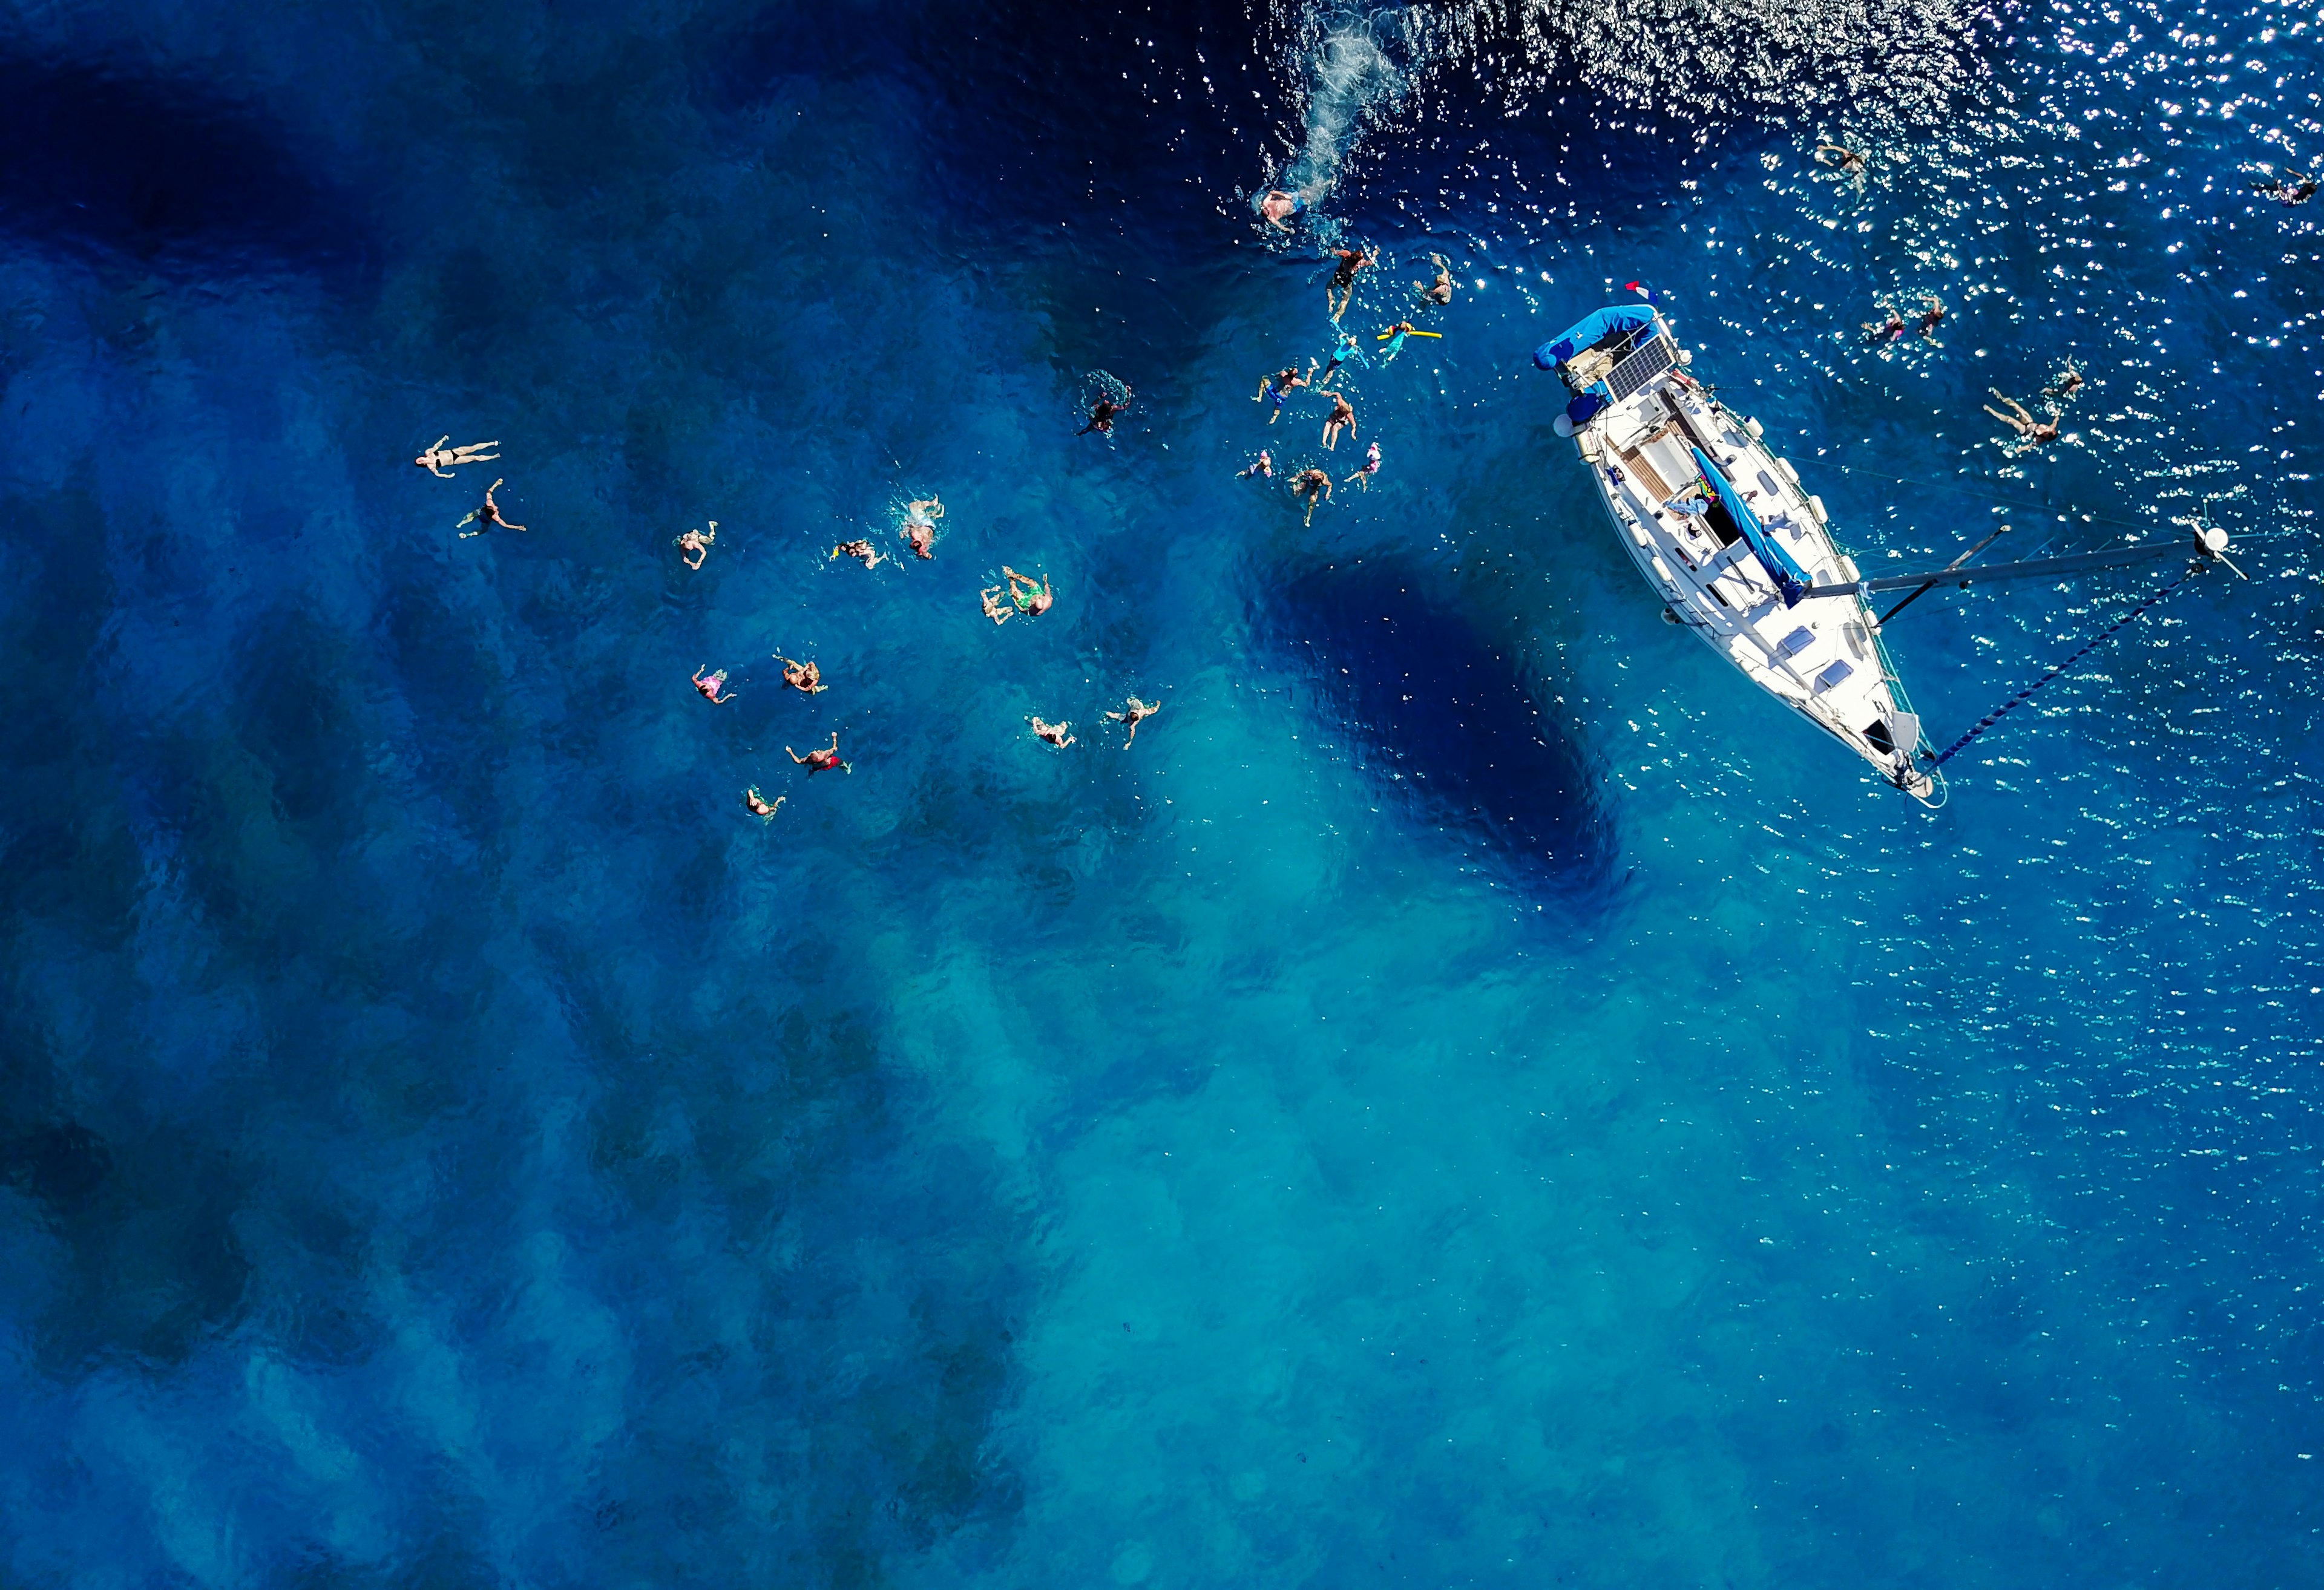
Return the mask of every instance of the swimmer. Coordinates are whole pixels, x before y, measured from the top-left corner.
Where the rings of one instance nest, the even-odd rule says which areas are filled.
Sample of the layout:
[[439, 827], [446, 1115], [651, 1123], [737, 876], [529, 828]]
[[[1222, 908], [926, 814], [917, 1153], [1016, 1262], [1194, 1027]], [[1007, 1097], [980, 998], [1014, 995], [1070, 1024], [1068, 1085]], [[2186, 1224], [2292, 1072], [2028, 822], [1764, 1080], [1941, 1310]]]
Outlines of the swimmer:
[[1318, 392], [1331, 390], [1330, 383], [1339, 369], [1344, 364], [1367, 363], [1362, 354], [1359, 340], [1354, 334], [1340, 331], [1321, 379], [1315, 383]]
[[1927, 307], [1918, 319], [1917, 328], [1924, 340], [1933, 340], [1934, 328], [1946, 317], [1947, 311], [1941, 300], [1933, 295], [1923, 295], [1923, 301]]
[[494, 494], [499, 485], [505, 483], [504, 479], [496, 481], [486, 490], [484, 504], [458, 522], [463, 527], [474, 521], [478, 527], [473, 530], [462, 529], [460, 538], [480, 536], [489, 529], [498, 528], [523, 532], [528, 527], [506, 521], [497, 506]]
[[899, 532], [916, 556], [923, 559], [931, 559], [935, 521], [945, 517], [945, 508], [936, 497], [908, 502], [906, 517]]
[[1408, 320], [1400, 320], [1379, 335], [1378, 339], [1387, 342], [1382, 363], [1392, 362], [1403, 347], [1407, 337], [1418, 329]]
[[874, 569], [882, 559], [868, 539], [857, 539], [835, 545], [830, 551], [829, 557], [835, 559], [844, 556], [860, 559], [867, 569]]
[[1834, 143], [1820, 142], [1812, 157], [1817, 163], [1837, 170], [1843, 175], [1856, 179], [1860, 188], [1867, 172], [1867, 160], [1863, 154]]
[[1334, 403], [1323, 429], [1323, 445], [1328, 450], [1335, 450], [1338, 438], [1343, 429], [1352, 434], [1356, 422], [1355, 412], [1343, 395], [1336, 392], [1333, 396]]
[[1296, 497], [1304, 497], [1307, 503], [1305, 524], [1312, 528], [1313, 514], [1319, 501], [1328, 501], [1333, 486], [1330, 476], [1321, 469], [1310, 467], [1291, 478], [1290, 486]]
[[852, 773], [852, 764], [843, 761], [838, 755], [838, 731], [835, 730], [831, 745], [823, 749], [814, 749], [803, 758], [788, 746], [784, 748], [795, 764], [808, 767], [810, 773], [835, 768]]
[[1293, 230], [1286, 217], [1305, 210], [1305, 200], [1298, 195], [1278, 189], [1270, 189], [1265, 193], [1258, 208], [1266, 224], [1288, 233]]
[[1331, 318], [1336, 323], [1344, 313], [1351, 300], [1356, 277], [1361, 270], [1378, 265], [1377, 249], [1354, 249], [1338, 248], [1331, 252], [1338, 262], [1327, 288], [1327, 305], [1335, 291], [1341, 295], [1336, 308], [1332, 310]]
[[1110, 721], [1125, 723], [1129, 729], [1129, 735], [1125, 741], [1125, 748], [1134, 742], [1138, 726], [1144, 720], [1159, 712], [1159, 703], [1146, 703], [1133, 695], [1126, 699], [1124, 711], [1106, 712], [1105, 717]]
[[1997, 389], [1989, 389], [1993, 396], [2002, 400], [2014, 413], [1994, 409], [1989, 405], [1980, 406], [1995, 418], [2011, 425], [2018, 436], [2017, 451], [2029, 451], [2058, 437], [2060, 411], [2053, 403], [2048, 406], [2048, 421], [2036, 422], [2022, 403], [1999, 392]]
[[448, 470], [462, 464], [496, 460], [500, 455], [483, 451], [499, 446], [497, 440], [448, 449], [444, 446], [448, 440], [448, 433], [414, 459], [415, 465], [425, 468], [440, 478], [453, 478]]
[[1009, 587], [1003, 586], [983, 588], [980, 593], [984, 615], [992, 620], [997, 626], [1003, 624], [1013, 615], [1015, 608], [1003, 598]]
[[1891, 305], [1884, 302], [1878, 306], [1886, 311], [1886, 318], [1883, 321], [1862, 323], [1869, 342], [1876, 345], [1892, 343], [1901, 337], [1907, 329], [1907, 323], [1897, 310]]
[[2051, 398], [2067, 398], [2078, 391], [2086, 381], [2070, 358], [2062, 369], [2045, 390], [2044, 396]]
[[1030, 616], [1040, 616], [1054, 604], [1054, 593], [1044, 574], [1038, 580], [1020, 574], [1003, 565], [1002, 572], [1009, 584], [1009, 594], [1017, 611]]
[[1307, 374], [1302, 374], [1296, 366], [1287, 366], [1269, 376], [1262, 378], [1255, 401], [1262, 401], [1272, 396], [1273, 408], [1268, 423], [1273, 425], [1279, 418], [1289, 391], [1308, 385], [1315, 368], [1312, 360]]
[[1256, 476], [1270, 480], [1273, 476], [1271, 455], [1268, 450], [1261, 449], [1254, 462], [1243, 470], [1238, 473], [1236, 478], [1248, 478]]
[[764, 821], [771, 820], [788, 796], [778, 796], [771, 804], [766, 802], [757, 788], [753, 786], [745, 791], [744, 803], [748, 810]]
[[2319, 190], [2319, 183], [2315, 179], [2287, 166], [2283, 175], [2294, 179], [2289, 184], [2281, 178], [2272, 178], [2267, 180], [2255, 183], [2255, 191], [2275, 198], [2289, 207], [2304, 203]]
[[697, 572], [703, 565], [708, 549], [715, 541], [716, 521], [707, 521], [707, 530], [690, 529], [676, 538], [675, 544], [682, 549], [682, 560]]
[[1449, 305], [1453, 296], [1453, 283], [1447, 261], [1440, 254], [1432, 253], [1428, 258], [1437, 266], [1437, 275], [1433, 285], [1416, 280], [1413, 287], [1428, 301], [1438, 306]]
[[1128, 407], [1133, 393], [1125, 385], [1120, 402], [1109, 398], [1101, 398], [1093, 405], [1090, 420], [1075, 436], [1086, 435], [1093, 431], [1110, 436], [1114, 418]]
[[810, 695], [830, 688], [821, 683], [818, 665], [812, 660], [802, 663], [779, 654], [773, 654], [773, 659], [782, 663], [786, 684]]
[[1033, 715], [1028, 721], [1037, 737], [1054, 747], [1063, 749], [1075, 742], [1075, 738], [1068, 732], [1071, 726], [1069, 722], [1048, 723], [1038, 715]]
[[733, 692], [721, 692], [729, 675], [724, 668], [706, 677], [704, 668], [698, 667], [693, 676], [693, 685], [704, 697], [715, 704], [724, 704], [737, 698]]
[[1369, 446], [1365, 464], [1342, 483], [1359, 483], [1368, 492], [1370, 478], [1377, 474], [1381, 465], [1381, 456], [1379, 444], [1376, 440]]

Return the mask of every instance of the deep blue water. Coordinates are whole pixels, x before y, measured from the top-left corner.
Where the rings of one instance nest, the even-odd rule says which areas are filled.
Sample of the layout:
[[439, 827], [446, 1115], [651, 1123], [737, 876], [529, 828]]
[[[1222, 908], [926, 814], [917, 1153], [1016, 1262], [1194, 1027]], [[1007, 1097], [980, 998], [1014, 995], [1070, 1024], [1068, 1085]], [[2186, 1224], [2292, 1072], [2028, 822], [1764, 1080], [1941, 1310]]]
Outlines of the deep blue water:
[[[5, 374], [0, 767], [0, 1584], [14, 1585], [2298, 1585], [2324, 1579], [2324, 1077], [2315, 510], [2324, 216], [2251, 197], [2237, 165], [2324, 154], [2314, 19], [2292, 8], [2022, 7], [1960, 34], [1967, 85], [1929, 125], [1825, 99], [1783, 121], [1635, 112], [1573, 62], [1384, 54], [1403, 91], [1325, 83], [1332, 41], [1394, 29], [1212, 5], [1094, 15], [942, 0], [872, 5], [237, 9], [180, 3], [12, 8], [0, 32], [0, 368]], [[2252, 579], [2200, 578], [1955, 759], [1950, 805], [1921, 812], [1667, 626], [1591, 504], [1529, 347], [1637, 277], [1665, 294], [1703, 377], [1767, 424], [1867, 566], [1945, 556], [2002, 521], [2019, 556], [2153, 530], [2212, 492]], [[1316, 224], [1385, 250], [1348, 323], [1369, 335], [1444, 252], [1462, 290], [1396, 363], [1356, 372], [1357, 438], [1325, 455], [1311, 395], [1268, 427], [1256, 381], [1329, 346], [1315, 244], [1263, 238], [1247, 194], [1319, 147], [1338, 178]], [[1889, 636], [1933, 738], [1947, 740], [2152, 587], [2139, 573], [1927, 597]], [[2030, 399], [2069, 355], [2089, 373], [2060, 447], [2013, 464], [1978, 407], [1990, 386]], [[935, 560], [862, 567], [825, 555], [933, 491], [948, 505]], [[1379, 439], [1386, 466], [1303, 523], [1281, 480]], [[1868, 349], [1855, 326], [1930, 290], [1952, 310], [1937, 341]], [[976, 601], [1004, 564], [1055, 579], [1056, 609], [995, 629]], [[1097, 371], [1137, 391], [1112, 439], [1072, 435]], [[444, 431], [503, 455], [447, 483], [408, 461]], [[1876, 150], [1861, 193], [1808, 164], [1820, 132]], [[500, 474], [512, 532], [458, 540], [455, 524]], [[1129, 749], [1100, 713], [1132, 692], [1164, 703]], [[807, 776], [786, 758], [838, 731], [852, 773]], [[773, 652], [818, 660], [827, 693], [785, 692]], [[719, 540], [695, 574], [671, 538], [715, 518]], [[731, 669], [731, 708], [693, 694], [699, 666]], [[1030, 713], [1073, 721], [1062, 753], [1027, 733]]]

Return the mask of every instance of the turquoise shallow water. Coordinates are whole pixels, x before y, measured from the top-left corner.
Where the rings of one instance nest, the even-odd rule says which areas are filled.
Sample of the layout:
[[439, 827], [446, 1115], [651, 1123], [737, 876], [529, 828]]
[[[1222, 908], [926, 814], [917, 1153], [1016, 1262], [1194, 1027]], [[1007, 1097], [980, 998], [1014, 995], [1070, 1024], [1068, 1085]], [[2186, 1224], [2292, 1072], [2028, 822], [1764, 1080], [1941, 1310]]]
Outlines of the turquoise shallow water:
[[[2317, 1576], [2317, 637], [2310, 553], [2318, 263], [2310, 216], [2246, 197], [2234, 168], [2318, 136], [2304, 17], [2060, 9], [1977, 32], [1978, 85], [1937, 133], [1887, 133], [1860, 196], [1811, 171], [1814, 128], [1648, 124], [1555, 78], [1517, 117], [1449, 65], [1351, 123], [1326, 219], [1389, 254], [1349, 324], [1383, 325], [1432, 248], [1459, 270], [1443, 336], [1354, 378], [1359, 451], [1321, 452], [1314, 400], [1267, 426], [1257, 378], [1329, 345], [1314, 248], [1261, 238], [1242, 198], [1319, 116], [1312, 32], [1224, 10], [1105, 20], [962, 7], [292, 12], [255, 31], [213, 9], [122, 6], [10, 18], [7, 115], [51, 158], [2, 182], [7, 399], [0, 1132], [0, 1512], [7, 1582], [28, 1585], [2297, 1585]], [[1767, 424], [1867, 565], [1943, 556], [2006, 519], [2018, 551], [2088, 546], [2224, 491], [2251, 583], [2204, 577], [1961, 756], [1944, 812], [1913, 808], [1664, 623], [1589, 501], [1528, 349], [1636, 276], [1666, 294], [1703, 377]], [[1947, 740], [2135, 599], [2126, 577], [1924, 600], [1890, 639], [1932, 734]], [[2049, 457], [2010, 464], [1976, 407], [1990, 385], [2029, 397], [2069, 354], [2092, 376]], [[490, 473], [437, 482], [406, 461], [439, 432], [501, 439], [512, 534], [454, 538]], [[1375, 437], [1386, 467], [1303, 523], [1281, 487], [1233, 478], [1255, 448], [1350, 472]], [[931, 491], [949, 506], [934, 560], [862, 568], [825, 555]], [[1938, 344], [1865, 348], [1877, 297], [1931, 290], [1952, 308]], [[1004, 564], [1056, 579], [1056, 611], [995, 630], [975, 600]], [[1112, 440], [1071, 435], [1096, 370], [1138, 392]], [[1128, 750], [1098, 714], [1133, 692], [1165, 703]], [[853, 772], [806, 778], [782, 756], [837, 731]], [[830, 691], [784, 693], [775, 651], [817, 658]], [[720, 538], [697, 574], [669, 543], [711, 518]], [[733, 707], [692, 694], [702, 665], [732, 669]], [[788, 799], [766, 827], [739, 808], [747, 784]], [[1082, 737], [1057, 753], [1025, 731], [1038, 712]]]

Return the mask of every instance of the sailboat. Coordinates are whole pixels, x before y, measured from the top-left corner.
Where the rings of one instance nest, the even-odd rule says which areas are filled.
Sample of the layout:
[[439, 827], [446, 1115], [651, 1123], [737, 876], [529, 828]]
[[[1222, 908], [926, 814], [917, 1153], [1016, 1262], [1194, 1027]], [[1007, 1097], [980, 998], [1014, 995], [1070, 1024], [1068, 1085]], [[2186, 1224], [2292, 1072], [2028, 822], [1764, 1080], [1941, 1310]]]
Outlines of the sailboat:
[[1536, 365], [1558, 372], [1572, 398], [1555, 429], [1574, 440], [1617, 536], [1674, 620], [1688, 627], [1753, 684], [1846, 746], [1894, 786], [1931, 807], [1944, 800], [1942, 773], [1915, 758], [1923, 731], [1885, 647], [1858, 567], [1834, 539], [1821, 499], [1805, 491], [1794, 466], [1763, 445], [1761, 423], [1731, 412], [1688, 373], [1692, 360], [1657, 309], [1644, 304], [1605, 307], [1536, 350]]

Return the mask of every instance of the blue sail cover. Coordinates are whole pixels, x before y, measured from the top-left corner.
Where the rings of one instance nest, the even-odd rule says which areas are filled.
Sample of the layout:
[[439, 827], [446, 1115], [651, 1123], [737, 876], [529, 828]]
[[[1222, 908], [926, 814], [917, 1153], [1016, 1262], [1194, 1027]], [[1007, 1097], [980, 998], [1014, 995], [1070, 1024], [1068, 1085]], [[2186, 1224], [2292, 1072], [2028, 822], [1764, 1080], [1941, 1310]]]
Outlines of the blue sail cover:
[[1633, 332], [1652, 324], [1657, 314], [1650, 306], [1643, 305], [1618, 305], [1603, 308], [1536, 350], [1534, 358], [1538, 369], [1551, 370], [1614, 332]]
[[1713, 489], [1760, 563], [1783, 594], [1786, 609], [1795, 604], [1812, 583], [1811, 575], [1770, 535], [1726, 475], [1697, 446], [1690, 448], [1707, 483]]

